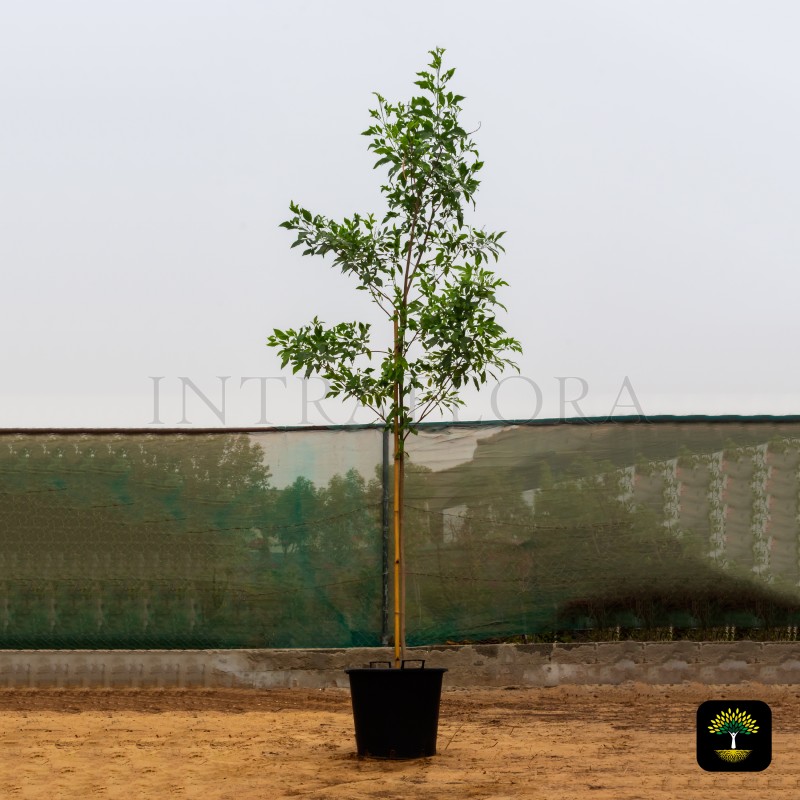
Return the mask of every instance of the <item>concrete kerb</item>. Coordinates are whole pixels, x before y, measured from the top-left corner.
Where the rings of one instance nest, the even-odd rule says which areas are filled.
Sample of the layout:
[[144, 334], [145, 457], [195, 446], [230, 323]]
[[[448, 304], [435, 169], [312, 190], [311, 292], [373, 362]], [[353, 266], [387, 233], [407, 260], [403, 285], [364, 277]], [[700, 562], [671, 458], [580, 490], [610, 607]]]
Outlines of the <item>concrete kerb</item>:
[[[447, 667], [446, 687], [554, 686], [563, 685], [616, 684], [633, 681], [656, 685], [689, 682], [716, 684], [759, 682], [770, 684], [800, 683], [800, 642], [621, 642], [610, 643], [511, 645], [462, 645], [410, 648], [408, 658], [424, 658], [428, 667]], [[162, 688], [221, 687], [267, 689], [277, 687], [323, 688], [349, 686], [345, 669], [392, 657], [387, 648], [354, 648], [346, 649], [226, 650], [0, 650], [0, 687], [11, 688]]]

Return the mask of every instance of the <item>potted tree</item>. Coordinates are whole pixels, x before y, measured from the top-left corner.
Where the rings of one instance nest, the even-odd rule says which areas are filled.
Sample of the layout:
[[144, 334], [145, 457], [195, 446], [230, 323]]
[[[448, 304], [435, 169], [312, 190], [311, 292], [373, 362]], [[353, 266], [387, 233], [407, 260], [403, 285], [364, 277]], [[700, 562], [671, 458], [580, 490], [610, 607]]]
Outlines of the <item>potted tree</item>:
[[[393, 434], [394, 624], [394, 657], [388, 669], [350, 670], [359, 754], [410, 757], [434, 754], [442, 670], [405, 669], [405, 594], [403, 532], [404, 463], [407, 439], [430, 413], [463, 405], [458, 391], [471, 381], [477, 388], [509, 367], [517, 368], [506, 354], [522, 351], [520, 343], [508, 335], [496, 318], [498, 288], [508, 285], [489, 268], [502, 251], [501, 233], [491, 233], [465, 222], [465, 209], [473, 206], [482, 164], [472, 136], [459, 122], [463, 97], [448, 88], [455, 69], [443, 69], [443, 49], [434, 49], [427, 68], [416, 75], [420, 92], [407, 102], [392, 103], [376, 93], [377, 107], [370, 110], [372, 124], [363, 134], [387, 177], [380, 187], [386, 206], [381, 215], [356, 213], [339, 223], [290, 202], [291, 217], [281, 225], [297, 234], [292, 247], [303, 246], [303, 255], [332, 255], [334, 265], [351, 277], [387, 318], [387, 329], [374, 332], [369, 324], [357, 321], [326, 325], [317, 317], [299, 329], [274, 330], [267, 342], [294, 371], [327, 379], [327, 396], [354, 399], [374, 413]], [[435, 715], [415, 709], [411, 698], [425, 695], [435, 706]], [[377, 697], [394, 697], [395, 711], [381, 713]], [[373, 722], [359, 724], [359, 709], [373, 709]], [[414, 717], [422, 718], [423, 733], [400, 732], [414, 727]], [[371, 724], [371, 744], [364, 741]]]

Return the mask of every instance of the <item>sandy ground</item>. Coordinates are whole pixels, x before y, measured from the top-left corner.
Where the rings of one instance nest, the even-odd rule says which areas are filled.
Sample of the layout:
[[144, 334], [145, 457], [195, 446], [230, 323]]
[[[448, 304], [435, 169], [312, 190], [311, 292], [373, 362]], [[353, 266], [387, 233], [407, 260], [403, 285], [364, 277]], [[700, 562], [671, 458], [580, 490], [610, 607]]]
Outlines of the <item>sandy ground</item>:
[[[341, 690], [199, 691], [0, 690], [0, 798], [202, 798], [206, 799], [343, 798], [350, 800], [408, 798], [526, 798], [615, 800], [800, 798], [800, 687], [682, 685], [665, 687], [629, 685], [621, 687], [565, 687], [546, 689], [451, 690], [443, 695], [437, 757], [409, 762], [368, 761], [356, 758], [349, 693]], [[696, 766], [694, 728], [697, 705], [707, 699], [761, 699], [773, 707], [773, 763], [764, 773], [708, 774]]]

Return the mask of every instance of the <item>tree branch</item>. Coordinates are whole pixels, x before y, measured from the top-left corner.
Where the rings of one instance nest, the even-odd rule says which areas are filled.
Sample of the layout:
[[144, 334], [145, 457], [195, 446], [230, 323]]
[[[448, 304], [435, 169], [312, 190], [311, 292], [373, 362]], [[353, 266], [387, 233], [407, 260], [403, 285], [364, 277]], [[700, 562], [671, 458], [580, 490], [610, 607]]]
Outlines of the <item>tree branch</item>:
[[426, 250], [432, 228], [433, 220], [442, 202], [441, 200], [437, 205], [432, 206], [431, 213], [427, 223], [424, 239], [408, 283], [408, 287], [404, 297], [404, 302], [407, 302], [407, 294], [413, 282], [414, 277], [419, 269], [423, 256]]
[[418, 423], [422, 421], [438, 406], [440, 398], [452, 387], [452, 376], [447, 376], [444, 383], [439, 388], [436, 394], [429, 399], [418, 419]]

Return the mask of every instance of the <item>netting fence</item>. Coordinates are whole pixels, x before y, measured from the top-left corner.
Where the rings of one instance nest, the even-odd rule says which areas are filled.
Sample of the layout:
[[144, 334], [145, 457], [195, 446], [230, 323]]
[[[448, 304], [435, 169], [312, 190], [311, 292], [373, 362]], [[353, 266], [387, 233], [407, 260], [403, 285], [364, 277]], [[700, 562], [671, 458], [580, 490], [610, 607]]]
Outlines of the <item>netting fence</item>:
[[[369, 427], [238, 431], [0, 431], [0, 648], [319, 647], [377, 645], [388, 642], [390, 451], [382, 429]], [[426, 425], [410, 441], [406, 480], [407, 630], [410, 645], [545, 634], [560, 630], [723, 626], [792, 628], [800, 623], [800, 418], [663, 418], [596, 421]]]

